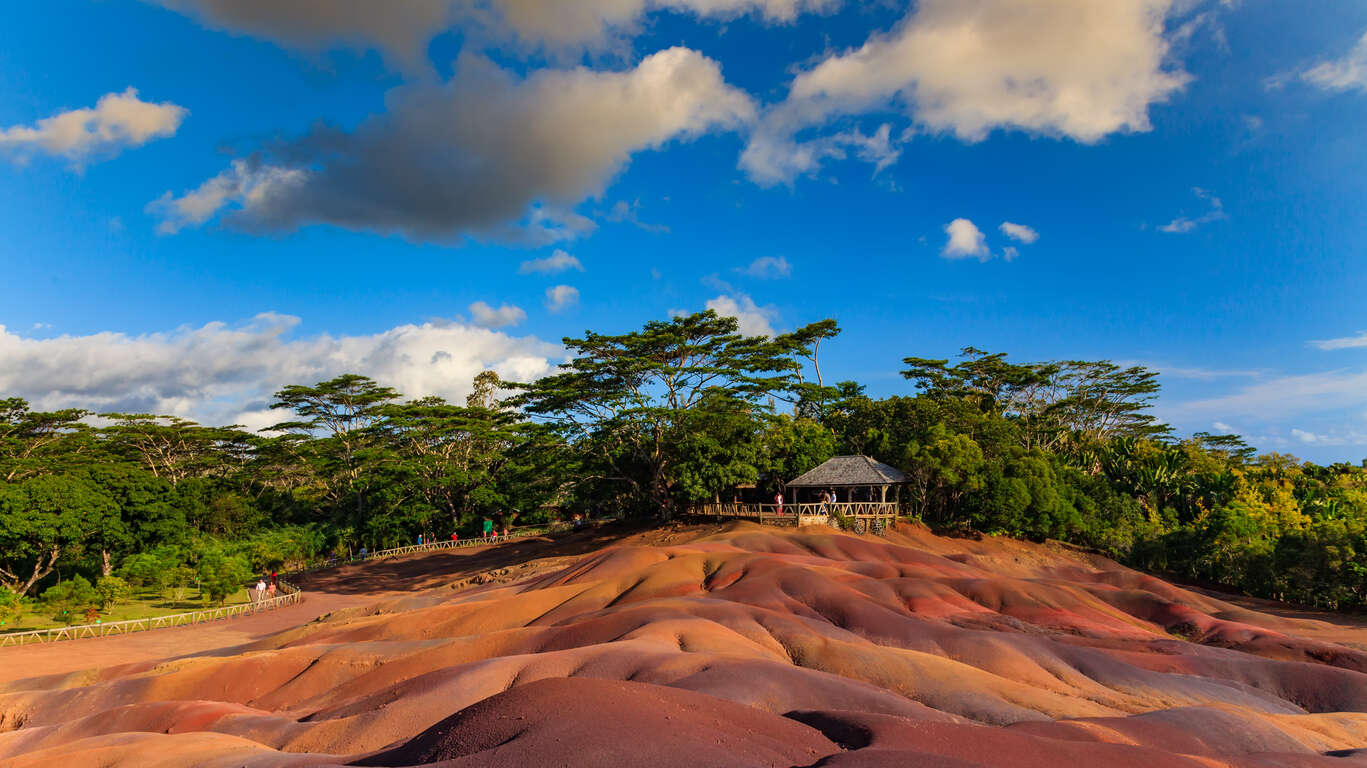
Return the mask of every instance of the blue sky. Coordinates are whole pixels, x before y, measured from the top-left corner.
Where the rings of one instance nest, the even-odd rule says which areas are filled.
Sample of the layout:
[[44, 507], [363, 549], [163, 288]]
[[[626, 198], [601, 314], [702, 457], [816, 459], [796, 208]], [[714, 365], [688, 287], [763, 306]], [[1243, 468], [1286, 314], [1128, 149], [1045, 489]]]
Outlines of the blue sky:
[[0, 39], [0, 390], [40, 405], [146, 410], [261, 426], [272, 389], [355, 369], [415, 394], [461, 395], [478, 369], [534, 377], [560, 361], [559, 338], [585, 330], [626, 330], [674, 311], [717, 307], [758, 332], [836, 317], [845, 333], [824, 351], [826, 375], [863, 381], [877, 395], [907, 391], [898, 374], [903, 356], [950, 356], [967, 344], [1027, 359], [1106, 358], [1163, 370], [1162, 416], [1182, 431], [1239, 431], [1259, 447], [1319, 461], [1362, 460], [1367, 444], [1367, 6], [1347, 0], [1297, 4], [1252, 0], [924, 0], [914, 3], [813, 0], [416, 0], [411, 3], [240, 0], [51, 2], [13, 8]]

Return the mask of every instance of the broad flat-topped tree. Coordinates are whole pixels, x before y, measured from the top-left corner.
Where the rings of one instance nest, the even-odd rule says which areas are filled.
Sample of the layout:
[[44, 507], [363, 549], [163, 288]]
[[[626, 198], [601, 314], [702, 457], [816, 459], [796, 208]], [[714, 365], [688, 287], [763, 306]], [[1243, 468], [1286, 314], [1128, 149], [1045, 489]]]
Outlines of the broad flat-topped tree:
[[[703, 421], [732, 424], [731, 415], [772, 411], [771, 398], [792, 394], [800, 382], [798, 357], [811, 348], [815, 331], [810, 327], [775, 337], [741, 335], [736, 319], [709, 311], [647, 323], [641, 330], [619, 335], [588, 333], [582, 338], [563, 339], [575, 357], [556, 373], [530, 384], [513, 385], [523, 392], [517, 402], [527, 413], [560, 427], [579, 448], [594, 453], [634, 490], [634, 497], [668, 513], [673, 508], [682, 478], [691, 475], [682, 465], [686, 454], [704, 454], [715, 462], [717, 451], [699, 451], [689, 429]], [[820, 334], [831, 335], [835, 329], [822, 323]], [[744, 479], [743, 465], [735, 474]]]

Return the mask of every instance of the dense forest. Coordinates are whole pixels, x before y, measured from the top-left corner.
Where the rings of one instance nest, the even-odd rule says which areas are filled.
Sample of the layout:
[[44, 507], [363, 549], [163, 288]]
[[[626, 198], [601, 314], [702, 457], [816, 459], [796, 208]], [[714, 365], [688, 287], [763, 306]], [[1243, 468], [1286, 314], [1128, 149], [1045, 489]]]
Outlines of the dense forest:
[[34, 410], [22, 399], [0, 400], [0, 607], [77, 584], [198, 583], [216, 597], [256, 572], [328, 554], [476, 533], [485, 517], [504, 525], [535, 523], [573, 513], [668, 518], [745, 485], [768, 492], [833, 455], [861, 452], [900, 468], [913, 479], [905, 513], [938, 530], [1060, 540], [1101, 551], [1138, 567], [1232, 586], [1249, 593], [1333, 609], [1367, 608], [1367, 468], [1356, 465], [1315, 466], [1285, 455], [1258, 455], [1236, 436], [1203, 434], [1179, 438], [1150, 414], [1160, 386], [1154, 371], [1102, 361], [1017, 362], [970, 347], [955, 361], [907, 357], [905, 394], [874, 399], [856, 382], [825, 383], [820, 366], [820, 346], [840, 333], [829, 319], [777, 337], [743, 337], [735, 320], [709, 312], [649, 323], [636, 332], [565, 339], [570, 359], [557, 373], [534, 382], [508, 382], [483, 372], [463, 405], [432, 397], [413, 400], [359, 374], [285, 387], [274, 395], [282, 423], [261, 434], [158, 415]]

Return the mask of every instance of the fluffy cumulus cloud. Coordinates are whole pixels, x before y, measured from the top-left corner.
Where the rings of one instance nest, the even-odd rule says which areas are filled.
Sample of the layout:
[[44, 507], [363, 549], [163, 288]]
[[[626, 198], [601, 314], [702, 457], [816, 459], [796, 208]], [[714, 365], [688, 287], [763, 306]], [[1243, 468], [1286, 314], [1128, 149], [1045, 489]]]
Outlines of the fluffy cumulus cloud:
[[450, 83], [419, 83], [400, 87], [388, 95], [388, 110], [349, 132], [323, 128], [250, 158], [241, 159], [196, 189], [156, 201], [149, 209], [163, 218], [163, 231], [202, 224], [227, 209], [229, 223], [254, 231], [288, 231], [307, 224], [324, 223], [349, 229], [401, 234], [413, 240], [447, 242], [469, 237], [499, 238], [546, 242], [572, 237], [593, 225], [572, 209], [587, 198], [598, 196], [636, 152], [746, 124], [754, 113], [749, 96], [725, 84], [719, 64], [688, 48], [671, 48], [646, 57], [635, 68], [623, 71], [595, 71], [584, 68], [539, 70], [522, 79], [477, 56], [463, 56]]
[[837, 6], [836, 0], [573, 0], [406, 0], [390, 2], [383, 0], [150, 0], [196, 19], [207, 26], [251, 35], [293, 48], [317, 50], [339, 45], [381, 51], [389, 61], [410, 69], [425, 67], [427, 44], [438, 34], [454, 26], [488, 35], [517, 38], [525, 43], [557, 49], [598, 45], [610, 39], [613, 31], [630, 32], [647, 13], [658, 10], [684, 12], [710, 18], [727, 18], [749, 13], [770, 22], [790, 21], [802, 12], [823, 10]]
[[563, 0], [486, 0], [482, 2], [466, 2], [466, 7], [487, 9], [495, 22], [525, 40], [557, 47], [600, 43], [612, 29], [622, 30], [633, 26], [650, 11], [665, 10], [690, 13], [707, 18], [727, 18], [745, 14], [753, 14], [767, 21], [791, 21], [801, 12], [825, 10], [837, 6], [837, 0], [578, 0], [574, 2]]
[[403, 0], [399, 2], [378, 2], [374, 0], [150, 0], [157, 4], [195, 18], [206, 26], [261, 37], [292, 48], [319, 50], [338, 44], [365, 49], [378, 49], [392, 61], [410, 68], [424, 66], [426, 47], [431, 38], [452, 24], [455, 18], [455, 8], [452, 0]]
[[43, 339], [27, 338], [0, 326], [0, 391], [29, 399], [38, 408], [84, 407], [102, 411], [127, 411], [177, 415], [212, 424], [240, 423], [255, 430], [280, 421], [280, 414], [267, 408], [272, 393], [286, 384], [317, 382], [347, 372], [366, 374], [410, 397], [437, 395], [456, 401], [464, 400], [474, 375], [487, 368], [513, 380], [531, 380], [546, 374], [564, 357], [563, 348], [532, 337], [516, 337], [463, 323], [435, 321], [400, 326], [374, 334], [300, 337], [294, 335], [299, 318], [265, 313], [242, 325], [214, 324], [137, 336], [111, 332]]
[[992, 257], [986, 241], [986, 236], [970, 219], [958, 218], [949, 223], [945, 228], [948, 239], [941, 252], [942, 256], [949, 259], [977, 258], [986, 262]]
[[554, 274], [571, 270], [584, 271], [582, 264], [578, 259], [563, 250], [558, 249], [553, 252], [551, 256], [539, 259], [528, 260], [521, 263], [519, 269], [519, 274], [530, 274], [537, 273]]
[[1319, 88], [1330, 91], [1348, 91], [1357, 90], [1367, 92], [1367, 33], [1364, 33], [1352, 50], [1340, 58], [1322, 62], [1302, 72], [1301, 79]]
[[110, 157], [128, 148], [141, 146], [155, 139], [173, 136], [188, 114], [188, 109], [168, 102], [154, 103], [140, 100], [137, 90], [131, 87], [120, 93], [110, 93], [101, 97], [93, 108], [80, 108], [58, 113], [29, 125], [18, 125], [0, 129], [0, 150], [22, 160], [39, 153], [63, 158], [79, 168], [95, 159]]
[[487, 328], [501, 328], [514, 326], [526, 319], [526, 312], [516, 305], [503, 304], [496, 309], [482, 300], [469, 305], [469, 310], [475, 324]]
[[828, 139], [795, 140], [794, 136], [805, 129], [821, 126], [837, 116], [904, 107], [918, 128], [977, 142], [996, 129], [1013, 129], [1093, 143], [1112, 133], [1150, 130], [1148, 110], [1183, 87], [1189, 76], [1170, 65], [1166, 23], [1169, 13], [1192, 4], [1168, 0], [921, 0], [893, 32], [871, 36], [860, 48], [830, 56], [797, 76], [786, 100], [769, 111], [743, 155], [741, 164], [758, 182], [782, 182], [820, 162]]
[[579, 292], [577, 288], [567, 285], [558, 285], [547, 289], [545, 293], [545, 304], [548, 310], [554, 313], [563, 311], [577, 304], [579, 300]]
[[739, 293], [732, 295], [720, 295], [706, 302], [705, 307], [724, 317], [733, 317], [737, 319], [739, 330], [743, 335], [758, 336], [775, 336], [773, 324], [778, 318], [778, 311], [775, 307], [758, 305], [749, 295]]

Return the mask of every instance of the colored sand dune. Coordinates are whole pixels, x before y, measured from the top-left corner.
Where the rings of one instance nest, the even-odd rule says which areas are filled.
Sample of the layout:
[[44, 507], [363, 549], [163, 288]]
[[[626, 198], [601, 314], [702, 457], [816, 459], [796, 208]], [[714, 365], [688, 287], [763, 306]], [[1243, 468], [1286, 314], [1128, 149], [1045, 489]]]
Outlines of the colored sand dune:
[[[18, 679], [28, 648], [0, 653], [0, 766], [544, 765], [765, 766], [1322, 766], [1367, 765], [1367, 628], [1342, 618], [1294, 616], [1268, 605], [1221, 601], [1071, 550], [1004, 540], [950, 540], [905, 525], [881, 538], [849, 536], [826, 529], [780, 530], [742, 524], [654, 531], [602, 541], [582, 533], [554, 543], [348, 567], [304, 585], [320, 604], [350, 605], [313, 621], [235, 645], [170, 659], [129, 656], [119, 666]], [[370, 591], [375, 600], [341, 599]]]

